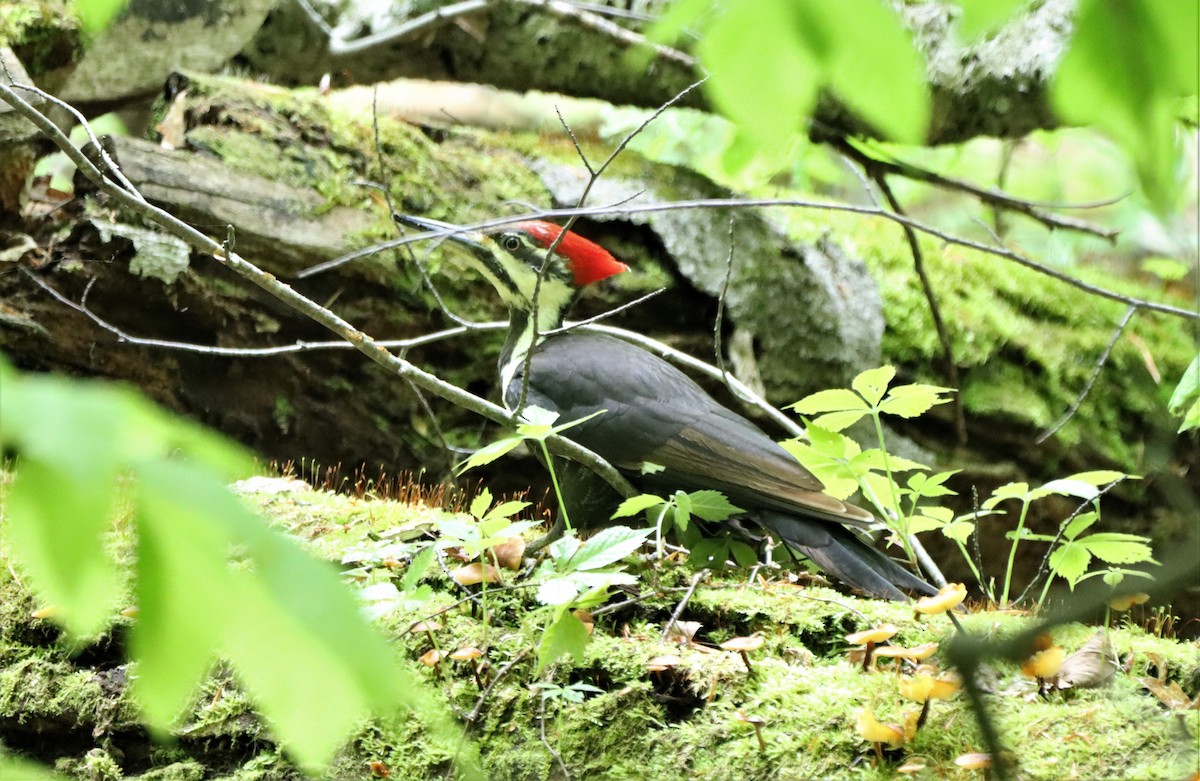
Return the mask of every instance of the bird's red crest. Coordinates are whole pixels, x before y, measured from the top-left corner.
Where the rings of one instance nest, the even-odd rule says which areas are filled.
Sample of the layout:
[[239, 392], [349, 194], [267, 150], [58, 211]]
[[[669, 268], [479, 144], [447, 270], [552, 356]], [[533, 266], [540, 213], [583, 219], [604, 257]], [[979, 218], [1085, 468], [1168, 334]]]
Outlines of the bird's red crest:
[[[600, 281], [614, 275], [628, 270], [628, 266], [617, 260], [606, 250], [594, 243], [568, 230], [556, 249], [556, 253], [567, 259], [573, 275], [575, 285], [581, 287]], [[524, 221], [512, 227], [524, 232], [539, 242], [544, 248], [549, 248], [563, 230], [561, 226], [543, 221]]]

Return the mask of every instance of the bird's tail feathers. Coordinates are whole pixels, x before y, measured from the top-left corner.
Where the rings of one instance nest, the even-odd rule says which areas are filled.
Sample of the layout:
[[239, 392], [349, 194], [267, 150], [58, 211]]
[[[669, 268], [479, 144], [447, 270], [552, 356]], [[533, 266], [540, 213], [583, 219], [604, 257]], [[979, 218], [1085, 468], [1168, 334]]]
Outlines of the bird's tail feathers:
[[936, 593], [935, 588], [870, 545], [853, 532], [838, 524], [775, 512], [763, 512], [756, 518], [759, 522], [791, 546], [801, 551], [824, 571], [843, 583], [878, 597], [897, 601], [909, 599], [904, 590], [930, 595]]

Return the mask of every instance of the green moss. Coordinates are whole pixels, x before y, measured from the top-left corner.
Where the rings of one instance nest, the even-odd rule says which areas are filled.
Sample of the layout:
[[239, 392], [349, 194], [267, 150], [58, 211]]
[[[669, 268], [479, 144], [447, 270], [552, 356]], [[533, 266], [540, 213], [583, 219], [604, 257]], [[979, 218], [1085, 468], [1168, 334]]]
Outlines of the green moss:
[[[1121, 303], [1092, 296], [1047, 276], [999, 258], [921, 238], [921, 246], [962, 379], [962, 397], [969, 412], [981, 418], [998, 420], [1033, 433], [1047, 428], [1069, 409], [1087, 384], [1126, 307]], [[1109, 462], [1134, 473], [1144, 469], [1144, 444], [1171, 423], [1164, 406], [1173, 384], [1196, 353], [1190, 334], [1175, 318], [1144, 313], [1135, 318], [1114, 349], [1100, 377], [1076, 415], [1055, 436], [1064, 449], [1076, 448], [1082, 458]], [[789, 218], [798, 236], [813, 238], [831, 233], [867, 262], [881, 287], [887, 324], [883, 340], [884, 356], [917, 380], [945, 384], [939, 369], [942, 351], [922, 291], [897, 228], [886, 221], [792, 211]], [[1068, 272], [1083, 281], [1141, 299], [1161, 300], [1163, 293], [1092, 269], [1077, 266]]]
[[[436, 566], [425, 580], [432, 596], [398, 608], [378, 621], [403, 656], [414, 660], [432, 647], [429, 635], [407, 631], [413, 621], [438, 614], [432, 642], [444, 652], [467, 644], [488, 647], [489, 677], [509, 669], [490, 691], [470, 732], [490, 779], [544, 779], [560, 772], [549, 743], [573, 777], [599, 779], [892, 778], [897, 760], [872, 765], [872, 750], [854, 729], [860, 708], [870, 707], [883, 722], [900, 723], [917, 707], [898, 695], [896, 671], [885, 662], [865, 673], [844, 638], [848, 632], [887, 621], [900, 627], [895, 641], [908, 645], [947, 639], [950, 624], [940, 616], [916, 622], [909, 606], [867, 600], [773, 576], [751, 582], [739, 571], [717, 571], [692, 596], [681, 619], [700, 623], [692, 648], [661, 642], [662, 629], [692, 574], [680, 564], [659, 562], [632, 567], [649, 597], [617, 613], [601, 616], [581, 662], [565, 659], [540, 678], [557, 684], [588, 683], [604, 691], [577, 703], [541, 698], [534, 679], [535, 649], [547, 620], [531, 589], [494, 589], [488, 594], [486, 618]], [[1192, 735], [1200, 728], [1194, 711], [1180, 720], [1141, 688], [1140, 678], [1163, 671], [1193, 697], [1200, 689], [1200, 665], [1194, 647], [1123, 627], [1110, 633], [1114, 650], [1131, 666], [1102, 691], [1055, 691], [1037, 698], [1035, 685], [1010, 664], [992, 664], [989, 703], [1007, 745], [1020, 762], [1022, 778], [1058, 778], [1066, 769], [1085, 777], [1175, 778], [1184, 775]], [[129, 704], [103, 687], [99, 673], [80, 664], [31, 628], [30, 599], [10, 577], [0, 607], [0, 719], [83, 726], [134, 723]], [[194, 708], [174, 734], [175, 748], [156, 755], [155, 767], [140, 779], [191, 779], [210, 775], [213, 746], [227, 745], [253, 751], [216, 774], [237, 781], [289, 777], [298, 772], [276, 746], [235, 676], [219, 669], [200, 687]], [[426, 507], [305, 491], [248, 494], [248, 501], [321, 555], [334, 560], [363, 547], [423, 536], [444, 512]], [[371, 722], [341, 750], [322, 777], [339, 781], [365, 778], [386, 768], [392, 777], [428, 778], [445, 776], [459, 747], [457, 738], [431, 733], [418, 714], [399, 713]], [[955, 777], [954, 756], [983, 748], [971, 711], [961, 699], [938, 702], [903, 756], [919, 756], [935, 771]], [[474, 710], [481, 694], [468, 664], [442, 660], [437, 671], [420, 666], [426, 682], [462, 714]], [[970, 632], [1001, 636], [1026, 628], [1032, 618], [982, 612], [963, 617]], [[63, 758], [62, 768], [79, 777], [109, 777], [99, 747]], [[766, 642], [751, 655], [752, 675], [737, 655], [714, 649], [721, 639], [758, 632]], [[1053, 639], [1071, 653], [1086, 643], [1096, 628], [1074, 625], [1056, 629]], [[359, 584], [396, 578], [395, 564], [379, 558], [356, 569]], [[645, 662], [667, 652], [682, 657], [673, 669], [648, 673]], [[738, 712], [763, 719], [766, 751], [760, 751], [753, 729], [738, 719]]]

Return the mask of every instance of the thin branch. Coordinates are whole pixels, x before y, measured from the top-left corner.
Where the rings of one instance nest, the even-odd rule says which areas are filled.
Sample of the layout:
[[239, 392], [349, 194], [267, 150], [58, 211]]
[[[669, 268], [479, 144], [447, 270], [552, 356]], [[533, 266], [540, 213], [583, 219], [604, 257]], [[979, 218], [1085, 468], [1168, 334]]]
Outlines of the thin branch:
[[1078, 411], [1098, 379], [1116, 344], [1138, 310], [1138, 306], [1130, 304], [1114, 331], [1110, 340], [1094, 365], [1092, 373], [1081, 392], [1065, 413], [1049, 428], [1045, 431], [1034, 441], [1039, 446], [1061, 429]]
[[[643, 347], [682, 366], [699, 372], [718, 381], [722, 380], [724, 376], [721, 370], [714, 366], [642, 334], [613, 326], [593, 324], [585, 330], [612, 335]], [[804, 429], [792, 419], [771, 405], [733, 375], [728, 375], [729, 386], [735, 397], [744, 403], [763, 413], [793, 437], [805, 437]]]
[[520, 650], [517, 655], [497, 671], [477, 700], [473, 709], [464, 716], [469, 725], [474, 725], [482, 711], [483, 707], [495, 686], [510, 673], [513, 668], [530, 652], [531, 648], [527, 647]]
[[[964, 408], [962, 398], [962, 385], [948, 330], [942, 317], [932, 283], [925, 268], [924, 259], [916, 233], [910, 226], [904, 225], [903, 229], [913, 263], [914, 269], [922, 288], [942, 351], [944, 370], [949, 384], [955, 391], [952, 397], [956, 436], [960, 444], [967, 443], [967, 432]], [[872, 169], [868, 169], [894, 212], [904, 215], [904, 211], [887, 182], [886, 175]]]
[[[307, 0], [295, 0], [308, 18], [327, 38], [328, 53], [338, 56], [349, 56], [374, 48], [413, 38], [427, 29], [442, 22], [486, 10], [493, 2], [489, 0], [469, 0], [440, 7], [379, 32], [353, 39], [344, 38], [320, 16]], [[560, 0], [513, 0], [527, 6], [543, 9], [558, 17], [574, 19], [583, 25], [631, 47], [647, 46], [660, 58], [676, 62], [688, 68], [696, 67], [696, 60], [685, 53], [668, 46], [650, 43], [644, 35], [620, 26], [604, 18], [597, 6], [582, 7]], [[623, 16], [619, 12], [611, 16]]]
[[539, 699], [539, 704], [538, 717], [540, 738], [542, 743], [557, 763], [561, 771], [563, 777], [566, 781], [570, 781], [571, 776], [560, 754], [555, 750], [546, 737], [545, 724], [545, 708], [547, 698], [543, 692]]
[[483, 230], [532, 219], [556, 219], [574, 217], [621, 217], [700, 209], [732, 209], [786, 207], [841, 212], [884, 219], [911, 227], [917, 231], [951, 244], [1008, 260], [1092, 295], [1130, 305], [1136, 305], [1141, 309], [1199, 322], [1200, 312], [1159, 302], [1136, 298], [1078, 279], [997, 244], [987, 244], [952, 234], [902, 214], [876, 207], [827, 201], [781, 198], [713, 198], [649, 203], [616, 207], [561, 208], [532, 211], [528, 213], [489, 220], [450, 229], [436, 229], [413, 235], [409, 240], [422, 240], [468, 230]]
[[1098, 501], [1121, 481], [1116, 480], [1100, 488], [1096, 495], [1081, 502], [1069, 516], [1061, 522], [1054, 538], [1048, 545], [1037, 570], [1037, 574], [1027, 585], [1020, 595], [1013, 600], [1013, 604], [1022, 604], [1031, 591], [1049, 572], [1048, 562], [1052, 554], [1057, 548], [1069, 524], [1087, 508], [1091, 506], [1097, 506]]
[[729, 381], [729, 373], [726, 368], [723, 349], [721, 332], [723, 327], [725, 306], [732, 273], [733, 262], [735, 250], [734, 239], [734, 215], [730, 212], [728, 238], [729, 243], [724, 277], [718, 299], [716, 315], [714, 319], [713, 334], [713, 345], [715, 361], [727, 389], [733, 394]]
[[665, 642], [694, 594], [700, 582], [708, 577], [711, 572], [707, 569], [701, 569], [694, 574], [689, 585], [688, 589], [676, 607], [665, 626], [661, 638], [662, 642]]
[[996, 208], [1025, 215], [1051, 228], [1071, 230], [1096, 236], [1114, 244], [1119, 231], [1102, 227], [1086, 221], [1049, 212], [1034, 203], [1011, 195], [999, 189], [983, 187], [967, 181], [943, 175], [897, 159], [884, 160], [869, 154], [861, 148], [843, 139], [839, 139], [831, 144], [843, 152], [886, 174], [902, 176], [906, 178], [927, 183], [945, 189], [966, 193]]
[[591, 10], [586, 10], [581, 6], [559, 0], [515, 0], [525, 5], [544, 8], [557, 16], [574, 19], [584, 26], [606, 35], [632, 48], [646, 46], [659, 58], [676, 62], [690, 70], [697, 66], [697, 59], [675, 48], [651, 42], [643, 35], [616, 24], [591, 11], [598, 10], [596, 6], [591, 6]]

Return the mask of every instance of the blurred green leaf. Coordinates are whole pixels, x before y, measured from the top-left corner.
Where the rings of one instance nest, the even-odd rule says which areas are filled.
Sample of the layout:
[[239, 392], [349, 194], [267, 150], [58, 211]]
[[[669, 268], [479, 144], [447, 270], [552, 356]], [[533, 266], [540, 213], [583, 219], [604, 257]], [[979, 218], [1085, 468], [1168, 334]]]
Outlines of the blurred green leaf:
[[128, 0], [74, 0], [74, 7], [80, 22], [80, 26], [89, 37], [94, 37], [108, 28], [128, 3]]
[[930, 99], [923, 59], [896, 11], [887, 3], [877, 0], [794, 0], [802, 17], [801, 32], [819, 66], [825, 82], [847, 106], [890, 140], [902, 143], [919, 144], [925, 139], [930, 110]]
[[1169, 209], [1179, 190], [1177, 132], [1178, 98], [1197, 94], [1198, 66], [1196, 31], [1200, 26], [1200, 5], [1194, 2], [1166, 3], [1150, 0], [1082, 0], [1077, 14], [1074, 38], [1056, 73], [1051, 93], [1056, 110], [1070, 123], [1094, 125], [1111, 135], [1134, 160], [1142, 187], [1151, 203], [1162, 212]]
[[[331, 568], [267, 526], [219, 482], [180, 463], [162, 462], [144, 466], [138, 482], [139, 616], [130, 643], [141, 664], [134, 685], [152, 722], [163, 728], [177, 719], [192, 690], [184, 682], [197, 677], [219, 652], [228, 659], [289, 752], [306, 766], [320, 766], [346, 740], [361, 720], [374, 713], [387, 713], [402, 704], [425, 711], [432, 703], [413, 675], [399, 666], [387, 642], [360, 617], [357, 601]], [[304, 674], [304, 685], [297, 685], [297, 672]]]
[[820, 78], [818, 66], [799, 38], [794, 0], [742, 0], [729, 5], [712, 21], [697, 46], [697, 53], [710, 75], [704, 87], [715, 105], [761, 148], [776, 148], [787, 143], [802, 126], [816, 99]]
[[1182, 417], [1183, 421], [1179, 429], [1179, 433], [1195, 428], [1200, 428], [1200, 354], [1192, 361], [1184, 372], [1169, 401], [1168, 406], [1170, 413]]

